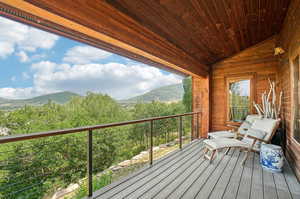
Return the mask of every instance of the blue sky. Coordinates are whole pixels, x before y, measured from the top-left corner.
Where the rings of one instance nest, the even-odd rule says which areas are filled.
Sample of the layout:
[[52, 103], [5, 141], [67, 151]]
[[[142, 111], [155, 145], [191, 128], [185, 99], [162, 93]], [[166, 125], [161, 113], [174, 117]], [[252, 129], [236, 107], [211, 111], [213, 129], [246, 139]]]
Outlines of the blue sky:
[[117, 99], [124, 99], [144, 93], [150, 90], [161, 86], [173, 84], [181, 82], [182, 77], [126, 58], [71, 40], [36, 29], [2, 17], [0, 17], [0, 66], [1, 70], [0, 87], [0, 97], [12, 99], [20, 99], [29, 98], [45, 94], [63, 91], [69, 91], [84, 95], [88, 91], [105, 93]]

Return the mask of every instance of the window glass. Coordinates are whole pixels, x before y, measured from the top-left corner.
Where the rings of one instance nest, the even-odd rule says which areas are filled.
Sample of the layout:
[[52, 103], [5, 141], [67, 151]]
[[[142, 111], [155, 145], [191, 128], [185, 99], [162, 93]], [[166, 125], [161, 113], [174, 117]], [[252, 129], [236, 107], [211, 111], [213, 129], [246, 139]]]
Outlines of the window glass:
[[250, 111], [250, 80], [241, 80], [237, 81], [231, 82], [229, 84], [229, 121], [238, 122], [240, 122], [244, 120], [249, 113]]
[[299, 109], [300, 99], [300, 81], [299, 75], [300, 77], [299, 70], [299, 56], [298, 56], [293, 60], [294, 84], [294, 119], [293, 117], [294, 123], [294, 137], [299, 143], [300, 141], [300, 113]]

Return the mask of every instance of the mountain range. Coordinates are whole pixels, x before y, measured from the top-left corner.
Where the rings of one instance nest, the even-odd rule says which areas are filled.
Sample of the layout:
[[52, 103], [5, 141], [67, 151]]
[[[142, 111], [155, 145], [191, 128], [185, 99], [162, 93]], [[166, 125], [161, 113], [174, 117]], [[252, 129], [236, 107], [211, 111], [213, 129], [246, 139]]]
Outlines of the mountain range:
[[66, 91], [65, 92], [61, 92], [44, 95], [28, 99], [10, 99], [0, 98], [0, 109], [5, 110], [10, 110], [20, 108], [24, 106], [25, 105], [30, 105], [37, 106], [45, 104], [49, 102], [50, 100], [54, 102], [59, 104], [63, 104], [69, 101], [72, 97], [79, 96], [78, 94]]
[[144, 94], [138, 96], [123, 100], [119, 100], [119, 103], [131, 103], [131, 104], [140, 102], [143, 103], [148, 103], [152, 101], [171, 102], [178, 101], [182, 99], [184, 93], [183, 86], [182, 84], [172, 84], [174, 85], [170, 85], [157, 88], [150, 91]]
[[[158, 88], [152, 90], [144, 94], [127, 99], [123, 100], [118, 100], [118, 103], [125, 106], [134, 104], [139, 102], [142, 103], [148, 103], [153, 101], [170, 102], [175, 102], [181, 100], [184, 92], [182, 84], [175, 84], [173, 85], [165, 86]], [[48, 103], [51, 99], [51, 101], [59, 104], [63, 104], [69, 101], [72, 97], [81, 96], [75, 93], [66, 91], [65, 92], [61, 92], [44, 95], [28, 99], [10, 99], [0, 98], [0, 110], [12, 110], [23, 107], [25, 105], [39, 106]]]

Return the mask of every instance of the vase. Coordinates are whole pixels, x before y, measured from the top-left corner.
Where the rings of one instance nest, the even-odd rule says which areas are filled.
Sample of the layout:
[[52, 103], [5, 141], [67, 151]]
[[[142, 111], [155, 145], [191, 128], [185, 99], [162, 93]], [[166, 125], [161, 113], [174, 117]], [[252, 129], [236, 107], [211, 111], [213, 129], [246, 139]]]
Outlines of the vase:
[[260, 163], [263, 168], [264, 169], [271, 172], [282, 172], [282, 168], [284, 163], [284, 157], [282, 149], [280, 146], [269, 144], [263, 144], [261, 145], [260, 156]]

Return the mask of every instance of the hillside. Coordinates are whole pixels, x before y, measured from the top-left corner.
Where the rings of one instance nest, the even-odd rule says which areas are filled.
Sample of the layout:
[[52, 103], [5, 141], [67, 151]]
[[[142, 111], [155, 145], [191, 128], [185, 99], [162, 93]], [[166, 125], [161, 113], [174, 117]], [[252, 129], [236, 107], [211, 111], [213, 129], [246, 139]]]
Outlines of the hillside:
[[[177, 101], [181, 100], [184, 92], [183, 89], [182, 84], [175, 84], [173, 85], [165, 86], [158, 88], [152, 90], [142, 95], [123, 100], [120, 100], [117, 102], [125, 106], [137, 103], [139, 102], [144, 103], [148, 103], [152, 101], [170, 102]], [[68, 102], [71, 98], [75, 96], [79, 96], [77, 93], [67, 92], [62, 92], [45, 95], [40, 96], [28, 99], [16, 100], [0, 98], [0, 110], [12, 110], [23, 107], [25, 105], [39, 106], [45, 104], [50, 100], [56, 103], [61, 104]]]
[[0, 98], [0, 110], [10, 110], [19, 108], [24, 106], [25, 105], [30, 105], [37, 106], [45, 104], [51, 100], [52, 101], [59, 104], [63, 104], [69, 101], [72, 97], [79, 96], [78, 94], [70, 92], [58, 92], [60, 93], [56, 93], [45, 95], [40, 96], [28, 99], [16, 100], [15, 100]]
[[148, 103], [152, 101], [158, 101], [167, 102], [178, 101], [182, 99], [184, 91], [183, 88], [182, 84], [173, 84], [175, 85], [171, 85], [158, 88], [152, 90], [142, 95], [131, 98], [124, 100], [120, 100], [119, 102], [124, 104], [125, 103], [131, 104], [134, 103], [140, 102], [144, 103]]

